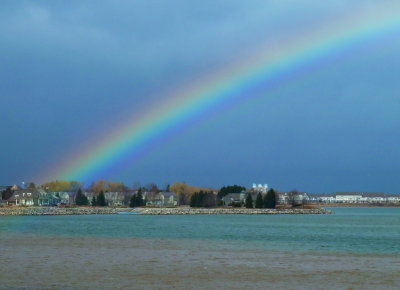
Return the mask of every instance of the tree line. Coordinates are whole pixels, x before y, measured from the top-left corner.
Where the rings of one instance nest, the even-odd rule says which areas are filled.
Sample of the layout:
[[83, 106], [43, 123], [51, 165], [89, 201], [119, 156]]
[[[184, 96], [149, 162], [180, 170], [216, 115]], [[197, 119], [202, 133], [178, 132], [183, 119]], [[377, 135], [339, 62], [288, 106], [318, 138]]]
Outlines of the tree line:
[[254, 207], [259, 209], [264, 208], [269, 208], [271, 209], [276, 208], [277, 200], [277, 192], [272, 188], [268, 190], [268, 192], [263, 196], [259, 191], [254, 204], [253, 199], [251, 193], [248, 193], [246, 197], [245, 203], [245, 207], [248, 208], [254, 208]]
[[216, 195], [213, 192], [201, 191], [193, 194], [190, 199], [190, 207], [215, 207], [217, 204], [217, 199]]

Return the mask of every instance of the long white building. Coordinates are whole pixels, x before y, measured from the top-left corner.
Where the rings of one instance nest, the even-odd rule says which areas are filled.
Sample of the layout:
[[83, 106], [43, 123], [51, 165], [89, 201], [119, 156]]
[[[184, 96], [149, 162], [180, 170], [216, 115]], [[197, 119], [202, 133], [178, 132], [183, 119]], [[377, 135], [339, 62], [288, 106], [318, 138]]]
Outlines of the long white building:
[[400, 203], [400, 194], [387, 194], [379, 192], [338, 192], [331, 194], [309, 194], [309, 200], [313, 202], [330, 203]]

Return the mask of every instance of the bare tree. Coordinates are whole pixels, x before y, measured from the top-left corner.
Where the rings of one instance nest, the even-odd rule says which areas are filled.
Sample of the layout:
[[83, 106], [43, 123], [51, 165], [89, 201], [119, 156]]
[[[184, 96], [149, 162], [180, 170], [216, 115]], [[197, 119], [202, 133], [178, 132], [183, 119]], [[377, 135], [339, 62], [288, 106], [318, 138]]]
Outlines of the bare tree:
[[299, 205], [299, 197], [300, 193], [295, 189], [287, 193], [287, 203], [293, 207]]

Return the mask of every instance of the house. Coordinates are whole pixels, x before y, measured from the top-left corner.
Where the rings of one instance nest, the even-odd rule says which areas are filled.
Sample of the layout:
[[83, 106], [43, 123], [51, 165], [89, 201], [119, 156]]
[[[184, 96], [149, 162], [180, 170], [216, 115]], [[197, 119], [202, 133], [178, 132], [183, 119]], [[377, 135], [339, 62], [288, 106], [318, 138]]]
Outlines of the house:
[[11, 197], [7, 199], [6, 203], [8, 204], [6, 205], [16, 205], [33, 206], [34, 204], [34, 198], [35, 190], [25, 189], [19, 189], [14, 191]]
[[310, 201], [314, 202], [327, 203], [383, 203], [400, 202], [400, 194], [386, 194], [382, 192], [338, 192], [333, 194], [315, 194], [311, 195]]
[[144, 192], [143, 195], [144, 200], [145, 198], [146, 204], [146, 205], [153, 206], [177, 206], [178, 204], [178, 195], [174, 192], [161, 192], [157, 193], [153, 192]]
[[246, 197], [247, 193], [243, 191], [244, 192], [238, 193], [230, 193], [224, 196], [222, 199], [224, 205], [230, 205], [238, 203], [244, 203], [244, 201]]
[[295, 191], [297, 192], [286, 192], [278, 193], [278, 196], [277, 203], [282, 204], [286, 204], [290, 203], [293, 205], [301, 205], [309, 201], [310, 199], [310, 195], [305, 192], [299, 192]]
[[394, 203], [400, 203], [400, 194], [386, 194], [387, 202]]
[[260, 184], [256, 184], [254, 183], [252, 187], [252, 191], [256, 192], [267, 193], [268, 189], [268, 184], [263, 184], [265, 185]]
[[174, 192], [160, 192], [159, 194], [162, 206], [177, 206], [178, 204], [178, 195]]
[[112, 206], [122, 206], [124, 203], [125, 196], [123, 192], [105, 192], [104, 194], [107, 205]]
[[40, 206], [55, 206], [59, 204], [60, 203], [60, 199], [55, 193], [51, 192], [47, 192], [43, 189], [36, 189], [34, 193], [34, 204]]
[[362, 197], [360, 202], [369, 203], [383, 203], [387, 202], [387, 196], [382, 192], [372, 192], [370, 193], [362, 193]]
[[362, 202], [362, 195], [361, 193], [353, 192], [339, 192], [335, 194], [336, 198], [336, 203], [357, 203]]
[[[107, 192], [103, 192], [106, 203], [109, 206], [122, 206], [129, 203], [130, 196], [133, 195], [129, 192], [113, 192], [105, 191]], [[90, 204], [95, 196], [96, 200], [100, 192], [85, 192], [83, 193], [88, 199], [88, 200]]]
[[55, 196], [58, 200], [58, 203], [61, 205], [70, 205], [74, 204], [74, 198], [76, 194], [76, 192], [74, 191], [64, 191], [62, 192], [51, 192], [51, 194]]

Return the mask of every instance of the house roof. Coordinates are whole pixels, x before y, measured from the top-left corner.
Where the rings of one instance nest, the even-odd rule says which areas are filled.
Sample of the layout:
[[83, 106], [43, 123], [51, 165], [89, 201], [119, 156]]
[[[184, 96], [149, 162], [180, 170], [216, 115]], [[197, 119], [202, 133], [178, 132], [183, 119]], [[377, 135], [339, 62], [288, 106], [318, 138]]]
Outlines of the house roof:
[[176, 198], [179, 196], [174, 192], [161, 192], [160, 195], [161, 193], [164, 197], [165, 198], [170, 198], [172, 195], [175, 199]]
[[240, 198], [243, 193], [230, 193], [226, 195], [221, 199], [226, 200], [240, 200]]
[[335, 194], [327, 193], [322, 193], [320, 194], [307, 194], [311, 197], [319, 198], [326, 197], [324, 198], [332, 197], [332, 198], [336, 196]]
[[360, 192], [337, 192], [335, 193], [336, 197], [338, 195], [345, 196], [347, 196], [354, 195], [352, 196], [357, 195], [362, 195], [362, 193]]
[[385, 193], [381, 192], [371, 192], [367, 193], [362, 193], [362, 196], [365, 197], [387, 197], [387, 195]]
[[[34, 190], [26, 189], [21, 189], [19, 190], [15, 190], [11, 196], [8, 200], [9, 202], [11, 201], [15, 201], [17, 199], [28, 198], [33, 198], [35, 191]], [[17, 197], [18, 195], [18, 198]]]

